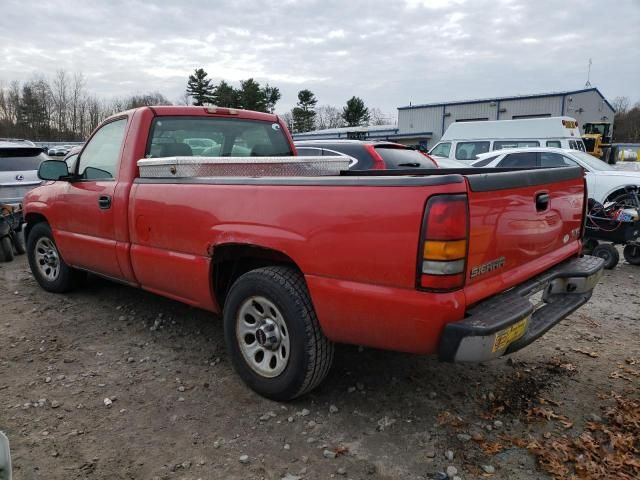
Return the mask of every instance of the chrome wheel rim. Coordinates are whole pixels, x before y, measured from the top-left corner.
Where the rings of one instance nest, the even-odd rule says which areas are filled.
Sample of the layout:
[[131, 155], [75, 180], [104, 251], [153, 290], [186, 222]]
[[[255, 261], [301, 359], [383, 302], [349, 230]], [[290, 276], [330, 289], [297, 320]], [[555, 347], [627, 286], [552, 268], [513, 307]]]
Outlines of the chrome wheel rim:
[[37, 242], [35, 248], [35, 256], [37, 268], [44, 278], [49, 281], [54, 281], [58, 278], [60, 271], [60, 258], [56, 247], [52, 240], [46, 237], [42, 237]]
[[273, 302], [262, 296], [252, 296], [243, 302], [240, 307], [236, 319], [236, 338], [242, 354], [246, 362], [255, 373], [267, 378], [272, 378], [281, 374], [287, 366], [290, 356], [290, 346], [289, 331], [283, 315]]

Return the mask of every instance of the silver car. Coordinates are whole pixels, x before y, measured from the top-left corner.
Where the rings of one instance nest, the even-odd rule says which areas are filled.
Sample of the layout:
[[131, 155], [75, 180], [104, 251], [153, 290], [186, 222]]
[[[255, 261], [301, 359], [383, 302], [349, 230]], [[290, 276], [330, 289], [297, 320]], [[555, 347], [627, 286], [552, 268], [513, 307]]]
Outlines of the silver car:
[[47, 157], [39, 147], [31, 146], [23, 143], [5, 142], [0, 142], [0, 203], [15, 205], [22, 203], [24, 195], [32, 189], [41, 184], [41, 180], [37, 177], [37, 172], [40, 165]]

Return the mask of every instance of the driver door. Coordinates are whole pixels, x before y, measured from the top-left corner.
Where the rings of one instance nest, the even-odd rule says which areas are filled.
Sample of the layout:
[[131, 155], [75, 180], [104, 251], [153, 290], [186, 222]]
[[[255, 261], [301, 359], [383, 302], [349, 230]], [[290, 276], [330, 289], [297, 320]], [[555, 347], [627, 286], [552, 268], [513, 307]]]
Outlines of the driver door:
[[120, 118], [103, 125], [91, 138], [79, 156], [75, 171], [79, 178], [69, 182], [60, 197], [59, 207], [65, 210], [57, 225], [56, 242], [65, 261], [71, 265], [113, 278], [123, 278], [117, 259], [114, 218], [114, 197], [121, 151], [127, 124], [127, 118]]

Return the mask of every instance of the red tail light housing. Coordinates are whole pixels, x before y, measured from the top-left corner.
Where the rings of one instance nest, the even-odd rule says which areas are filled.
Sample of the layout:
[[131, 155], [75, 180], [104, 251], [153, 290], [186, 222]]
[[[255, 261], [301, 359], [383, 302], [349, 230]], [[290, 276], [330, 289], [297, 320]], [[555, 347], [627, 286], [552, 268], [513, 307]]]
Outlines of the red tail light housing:
[[462, 288], [465, 284], [468, 247], [469, 215], [468, 199], [466, 194], [445, 194], [430, 197], [426, 206], [423, 220], [417, 268], [417, 288], [422, 290], [437, 291], [449, 291]]
[[386, 166], [384, 160], [380, 154], [376, 150], [374, 146], [370, 144], [365, 144], [364, 146], [365, 150], [369, 153], [373, 161], [372, 170], [385, 170]]

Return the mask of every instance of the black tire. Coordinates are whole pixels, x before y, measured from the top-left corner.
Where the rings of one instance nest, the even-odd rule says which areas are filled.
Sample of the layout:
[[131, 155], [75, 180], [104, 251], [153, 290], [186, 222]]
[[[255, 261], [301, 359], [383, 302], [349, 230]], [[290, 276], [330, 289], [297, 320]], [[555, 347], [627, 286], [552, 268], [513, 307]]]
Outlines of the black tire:
[[[289, 267], [273, 266], [253, 270], [239, 277], [232, 286], [226, 299], [223, 312], [225, 340], [234, 367], [242, 379], [248, 386], [261, 395], [271, 399], [281, 401], [294, 399], [316, 388], [328, 374], [332, 364], [334, 352], [334, 344], [323, 335], [303, 277], [297, 270]], [[274, 377], [269, 378], [256, 372], [244, 357], [236, 335], [239, 320], [238, 316], [243, 305], [258, 296], [267, 300], [277, 307], [286, 326], [289, 344], [289, 356], [283, 371]]]
[[602, 243], [595, 247], [592, 252], [592, 255], [602, 258], [605, 261], [604, 266], [605, 269], [613, 269], [618, 264], [619, 260], [619, 253], [617, 249], [611, 244], [606, 243]]
[[588, 255], [592, 255], [592, 251], [593, 251], [595, 247], [597, 247], [599, 243], [597, 239], [589, 238], [584, 240], [583, 245], [583, 254]]
[[24, 236], [24, 228], [21, 232], [13, 232], [12, 237], [14, 249], [17, 255], [21, 255], [26, 253], [26, 244]]
[[0, 246], [2, 261], [9, 262], [14, 259], [14, 255], [12, 242], [10, 236], [6, 235], [0, 239]]
[[640, 244], [629, 244], [624, 247], [623, 252], [624, 257], [627, 262], [632, 265], [640, 265]]
[[[44, 290], [55, 293], [62, 293], [70, 291], [78, 285], [86, 276], [85, 272], [80, 271], [67, 265], [57, 250], [51, 229], [47, 223], [42, 222], [35, 224], [29, 233], [27, 241], [27, 255], [31, 271], [39, 284]], [[36, 257], [36, 246], [41, 239], [48, 239], [55, 249], [59, 260], [59, 270], [57, 276], [53, 279], [48, 278], [43, 274], [38, 266], [38, 261]]]

